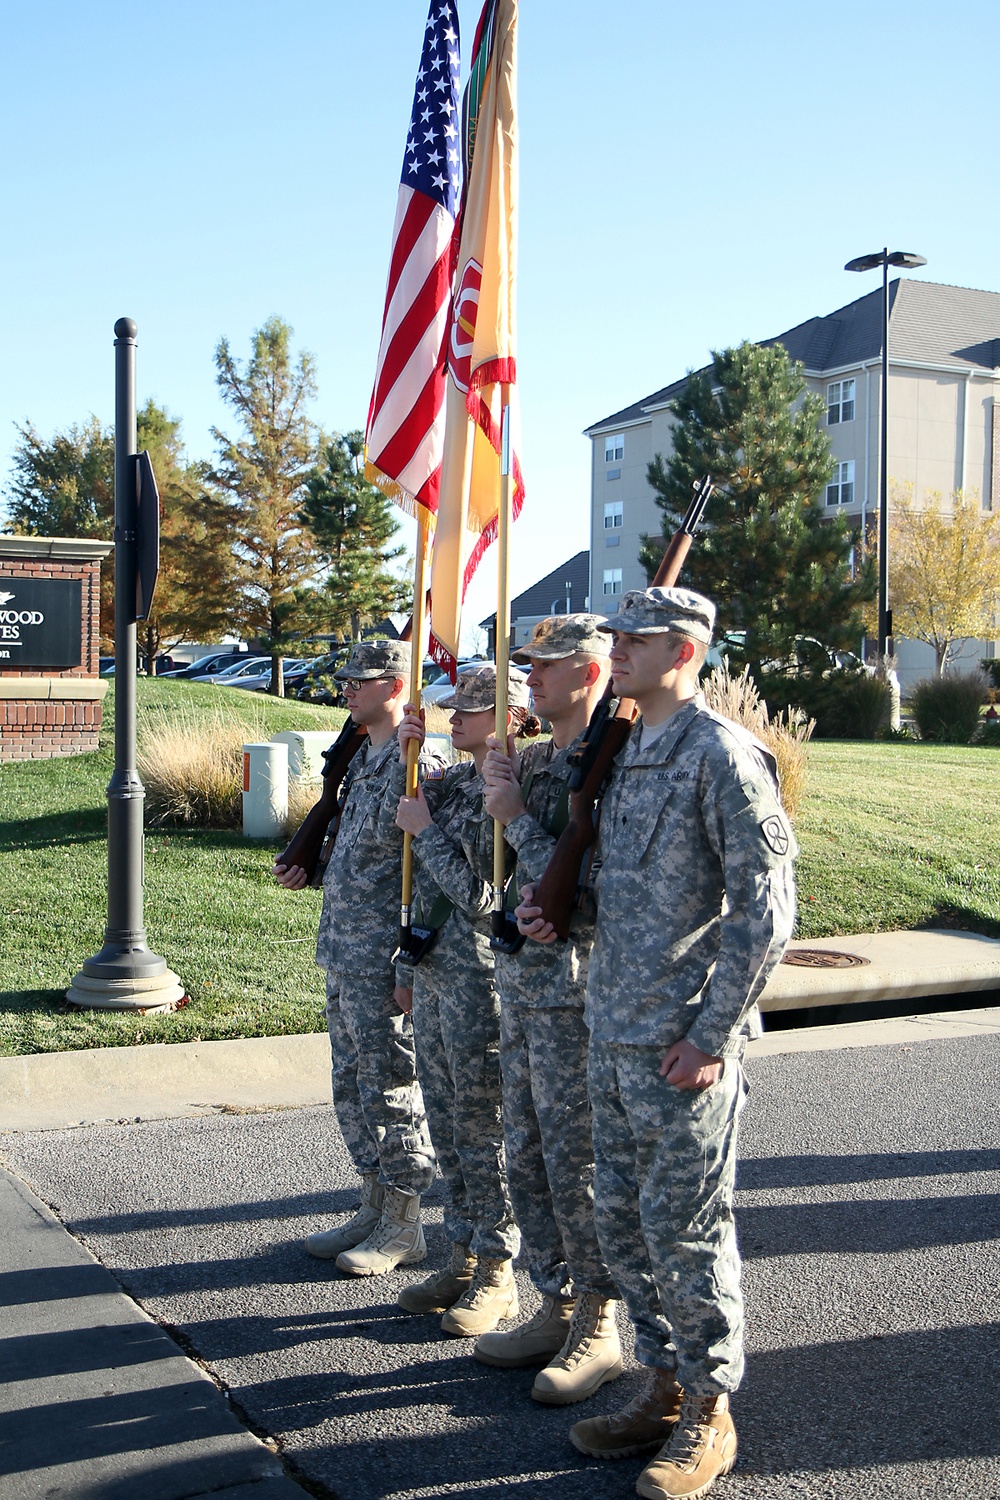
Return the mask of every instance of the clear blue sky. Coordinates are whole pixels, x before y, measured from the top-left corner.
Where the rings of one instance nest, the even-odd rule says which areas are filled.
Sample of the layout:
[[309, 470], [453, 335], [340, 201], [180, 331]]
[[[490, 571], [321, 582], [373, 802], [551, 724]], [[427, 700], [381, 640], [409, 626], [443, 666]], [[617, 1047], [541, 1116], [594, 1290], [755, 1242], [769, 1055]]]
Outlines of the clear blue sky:
[[[511, 543], [515, 592], [588, 543], [589, 446], [580, 429], [705, 362], [710, 348], [768, 336], [877, 287], [879, 278], [845, 275], [845, 260], [886, 244], [926, 255], [931, 280], [1000, 291], [1000, 225], [991, 123], [1000, 22], [996, 0], [856, 6], [643, 0], [612, 7], [589, 0], [522, 0], [520, 31], [520, 369], [526, 506]], [[427, 0], [287, 0], [280, 6], [255, 0], [36, 2], [7, 9], [0, 67], [1, 284], [0, 484], [6, 483], [17, 422], [30, 420], [45, 436], [93, 414], [113, 419], [113, 321], [126, 314], [139, 323], [138, 388], [180, 418], [190, 455], [211, 456], [210, 427], [234, 425], [215, 393], [213, 351], [222, 334], [245, 357], [252, 329], [278, 313], [318, 360], [317, 420], [331, 430], [363, 426], [372, 381], [398, 177]], [[486, 561], [470, 602], [477, 617], [493, 608], [492, 560]], [[459, 0], [466, 60], [480, 4]]]

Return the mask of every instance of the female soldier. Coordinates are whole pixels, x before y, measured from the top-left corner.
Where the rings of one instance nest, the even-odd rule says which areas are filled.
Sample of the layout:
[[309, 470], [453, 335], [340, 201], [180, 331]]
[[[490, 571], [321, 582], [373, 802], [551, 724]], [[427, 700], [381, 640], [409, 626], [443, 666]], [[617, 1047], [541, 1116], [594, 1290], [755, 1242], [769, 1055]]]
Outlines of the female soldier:
[[[493, 986], [493, 960], [489, 945], [489, 890], [469, 861], [486, 819], [480, 770], [495, 721], [496, 671], [492, 662], [462, 674], [455, 689], [439, 706], [451, 709], [452, 745], [473, 758], [431, 773], [412, 799], [404, 796], [406, 743], [425, 738], [422, 716], [409, 711], [399, 727], [400, 757], [383, 801], [379, 832], [388, 842], [402, 830], [413, 835], [416, 925], [438, 930], [433, 947], [416, 966], [397, 961], [397, 1004], [412, 1011], [417, 1063], [430, 1128], [446, 1187], [445, 1232], [452, 1246], [451, 1266], [400, 1293], [399, 1304], [411, 1313], [443, 1312], [442, 1329], [456, 1336], [476, 1337], [519, 1312], [511, 1261], [519, 1246], [504, 1170], [499, 1059], [499, 1001]], [[509, 681], [510, 724], [516, 733], [537, 735], [540, 725], [527, 716], [528, 693], [523, 676], [515, 671]]]

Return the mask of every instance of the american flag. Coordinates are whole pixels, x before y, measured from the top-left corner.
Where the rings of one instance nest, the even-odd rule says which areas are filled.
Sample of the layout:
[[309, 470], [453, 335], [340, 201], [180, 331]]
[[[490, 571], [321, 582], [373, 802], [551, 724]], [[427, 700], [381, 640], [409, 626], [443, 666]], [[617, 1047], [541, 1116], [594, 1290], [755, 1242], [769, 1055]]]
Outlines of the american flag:
[[399, 186], [381, 341], [367, 430], [367, 477], [411, 513], [419, 505], [436, 515], [444, 437], [445, 355], [453, 272], [453, 236], [461, 185], [461, 123], [459, 105], [459, 26], [456, 0], [431, 0]]

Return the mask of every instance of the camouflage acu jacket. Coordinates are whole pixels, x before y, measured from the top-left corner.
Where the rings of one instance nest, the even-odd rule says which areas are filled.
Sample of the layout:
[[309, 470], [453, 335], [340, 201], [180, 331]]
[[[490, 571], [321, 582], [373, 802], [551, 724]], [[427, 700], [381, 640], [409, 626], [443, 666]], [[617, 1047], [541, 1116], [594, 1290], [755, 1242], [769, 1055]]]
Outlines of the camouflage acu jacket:
[[[472, 761], [463, 761], [451, 766], [429, 769], [421, 784], [434, 823], [413, 838], [414, 874], [414, 920], [418, 926], [431, 922], [443, 898], [453, 907], [441, 926], [436, 944], [420, 966], [447, 966], [458, 976], [464, 973], [492, 978], [494, 958], [489, 947], [491, 891], [478, 869], [477, 851], [484, 838], [483, 825], [489, 821], [483, 807], [484, 784]], [[405, 766], [396, 760], [378, 818], [378, 836], [391, 845], [402, 843], [402, 834], [394, 822], [399, 799], [405, 792]], [[412, 984], [412, 968], [398, 964], [399, 983]]]
[[[517, 892], [525, 884], [536, 883], [544, 872], [556, 842], [560, 817], [565, 814], [569, 756], [580, 744], [581, 736], [560, 750], [550, 741], [529, 744], [521, 754], [520, 779], [528, 812], [512, 821], [505, 830], [505, 841], [514, 855], [514, 881]], [[548, 1007], [584, 1004], [587, 979], [587, 966], [594, 933], [592, 915], [578, 910], [572, 918], [569, 941], [548, 946], [527, 942], [517, 955], [497, 955], [496, 971], [502, 999], [524, 1005]], [[492, 838], [487, 841], [492, 859]]]
[[602, 808], [599, 832], [600, 866], [596, 881], [598, 913], [587, 1000], [587, 1018], [593, 1037], [618, 1043], [668, 1046], [683, 1036], [713, 1057], [739, 1052], [756, 1016], [755, 1002], [792, 934], [795, 906], [792, 860], [798, 851], [779, 796], [775, 761], [765, 747], [740, 726], [708, 710], [700, 696], [677, 712], [660, 736], [641, 750], [635, 733], [623, 751]]
[[[341, 792], [342, 813], [333, 852], [324, 878], [322, 907], [317, 944], [317, 964], [325, 969], [373, 972], [388, 966], [398, 937], [401, 860], [400, 843], [387, 844], [379, 840], [376, 823], [393, 767], [398, 762], [399, 744], [395, 735], [375, 751], [368, 741], [350, 763]], [[442, 764], [436, 752], [424, 752], [420, 764], [430, 767]]]

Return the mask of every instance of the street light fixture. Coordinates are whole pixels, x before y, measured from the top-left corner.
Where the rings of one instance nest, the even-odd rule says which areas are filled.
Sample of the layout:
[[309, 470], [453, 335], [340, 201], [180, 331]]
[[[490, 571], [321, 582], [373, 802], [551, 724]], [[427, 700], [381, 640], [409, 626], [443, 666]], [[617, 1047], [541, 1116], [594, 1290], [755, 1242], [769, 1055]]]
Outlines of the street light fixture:
[[869, 271], [881, 266], [883, 271], [882, 294], [880, 462], [878, 560], [879, 587], [878, 596], [878, 653], [880, 660], [888, 654], [888, 644], [891, 638], [891, 613], [888, 602], [888, 505], [887, 501], [888, 347], [888, 266], [913, 269], [927, 265], [926, 258], [913, 253], [900, 251], [889, 252], [885, 249], [855, 258], [847, 263], [843, 269], [853, 272]]

